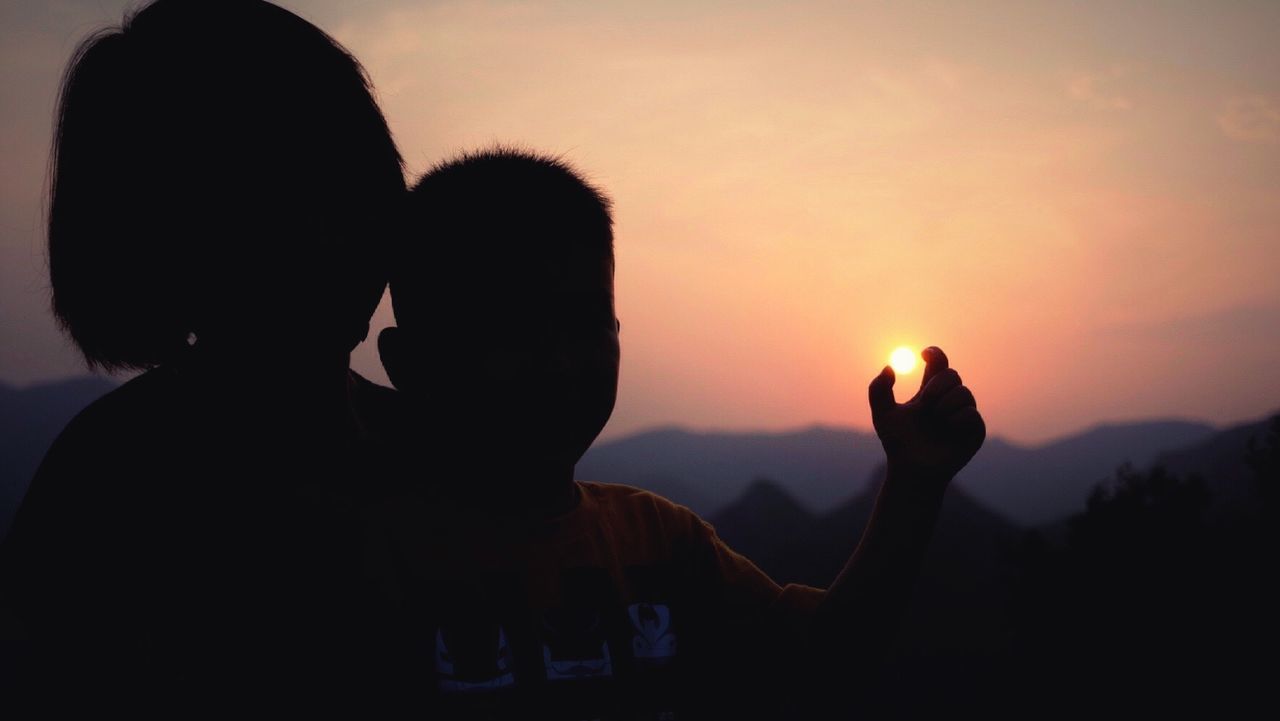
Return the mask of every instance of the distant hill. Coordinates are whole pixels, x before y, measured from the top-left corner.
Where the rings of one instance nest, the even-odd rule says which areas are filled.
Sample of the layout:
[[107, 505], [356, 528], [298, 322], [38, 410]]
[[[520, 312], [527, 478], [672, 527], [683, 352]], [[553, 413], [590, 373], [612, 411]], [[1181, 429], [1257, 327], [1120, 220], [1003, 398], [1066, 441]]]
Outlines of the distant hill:
[[[841, 568], [858, 541], [874, 506], [875, 494], [883, 479], [883, 467], [879, 467], [864, 484], [865, 490], [826, 513], [814, 514], [807, 511], [780, 485], [768, 479], [756, 479], [739, 499], [708, 519], [723, 539], [781, 582], [791, 581], [825, 586]], [[973, 539], [981, 538], [982, 551], [974, 557], [989, 558], [992, 545], [1010, 539], [1019, 533], [1020, 527], [975, 500], [963, 489], [953, 486], [948, 489], [934, 542], [940, 553], [956, 555]]]
[[104, 377], [88, 376], [58, 382], [35, 385], [19, 389], [0, 382], [0, 539], [4, 536], [32, 477], [49, 446], [60, 431], [81, 409], [116, 386], [115, 382]]
[[1111, 476], [1121, 463], [1128, 462], [1139, 468], [1146, 468], [1164, 451], [1185, 447], [1210, 437], [1215, 431], [1214, 427], [1201, 423], [1158, 420], [1123, 424], [1104, 424], [1064, 438], [1034, 447], [1017, 446], [998, 438], [988, 438], [982, 449], [954, 482], [991, 508], [1024, 525], [1048, 523], [1083, 509], [1091, 488], [1098, 482]]
[[[891, 678], [896, 668], [913, 677], [925, 669], [931, 694], [958, 701], [991, 686], [990, 679], [998, 669], [1007, 667], [1015, 651], [1014, 630], [1008, 611], [1010, 600], [1009, 552], [1020, 536], [1020, 528], [981, 504], [960, 487], [950, 487], [914, 593], [902, 621], [901, 634], [889, 660]], [[866, 490], [825, 514], [808, 514], [776, 482], [755, 480], [741, 497], [710, 519], [720, 536], [732, 548], [751, 559], [779, 583], [800, 582], [821, 587], [829, 585], [854, 550], [871, 514], [884, 471], [879, 467], [864, 484]], [[906, 702], [900, 694], [884, 700], [896, 709]]]
[[[800, 505], [814, 514], [828, 510], [865, 491], [872, 471], [883, 461], [883, 450], [874, 434], [851, 429], [818, 426], [785, 433], [708, 433], [669, 428], [641, 433], [591, 448], [577, 467], [580, 479], [624, 483], [647, 488], [688, 506], [705, 516], [716, 515], [745, 492], [752, 478], [768, 478], [781, 487]], [[1142, 467], [1150, 464], [1163, 451], [1184, 447], [1210, 437], [1215, 428], [1206, 424], [1178, 421], [1155, 421], [1138, 423], [1102, 425], [1044, 445], [1026, 448], [992, 436], [955, 483], [974, 499], [1020, 525], [1033, 525], [1053, 521], [1083, 508], [1091, 486], [1110, 475], [1123, 461]]]
[[[1102, 693], [1083, 681], [1098, 662], [1094, 654], [1114, 642], [1113, 654], [1137, 647], [1138, 670], [1160, 661], [1158, 649], [1143, 657], [1142, 645], [1128, 647], [1120, 634], [1151, 621], [1164, 633], [1163, 621], [1127, 616], [1139, 601], [1113, 596], [1115, 579], [1062, 563], [1059, 552], [1036, 549], [1067, 549], [1067, 531], [1086, 514], [1022, 527], [980, 501], [967, 485], [956, 482], [947, 491], [942, 512], [883, 677], [865, 701], [866, 715], [877, 718], [926, 718], [961, 710], [1021, 709], [1043, 689], [1069, 689], [1087, 699]], [[1203, 436], [1198, 424], [1160, 423], [1105, 426], [1035, 449], [1014, 448], [997, 440], [987, 466], [1012, 479], [1021, 474], [1039, 486], [1053, 478], [1059, 503], [1082, 507], [1094, 483], [1114, 477], [1115, 466], [1095, 465], [1097, 478], [1071, 479], [1063, 468], [1086, 467], [1077, 456], [1098, 453], [1148, 459], [1182, 477], [1194, 472], [1204, 479], [1212, 497], [1210, 509], [1228, 522], [1218, 527], [1247, 528], [1249, 523], [1264, 524], [1255, 475], [1244, 460], [1249, 438], [1265, 439], [1270, 421], [1241, 424]], [[864, 490], [826, 513], [811, 513], [778, 482], [757, 478], [738, 497], [708, 519], [728, 545], [752, 560], [777, 581], [828, 586], [849, 558], [864, 531], [884, 476], [880, 466], [863, 483]], [[1197, 547], [1214, 555], [1197, 567], [1178, 555], [1174, 583], [1236, 583], [1230, 568], [1245, 569], [1247, 598], [1259, 597], [1266, 582], [1253, 578], [1265, 554], [1233, 567], [1230, 546], [1219, 545], [1234, 534], [1213, 540], [1199, 539]], [[1113, 625], [1101, 637], [1083, 642], [1083, 657], [1057, 656], [1077, 647], [1061, 644], [1060, 627], [1076, 613], [1087, 613], [1079, 598], [1103, 598], [1096, 612]], [[1214, 639], [1225, 620], [1213, 615], [1186, 621], [1176, 630], [1190, 643], [1202, 631]], [[1152, 453], [1149, 449], [1163, 438], [1196, 438], [1183, 448]], [[1207, 655], [1181, 661], [1217, 668], [1222, 659]], [[1173, 533], [1199, 534], [1194, 519], [1186, 518], [1187, 527]], [[1218, 576], [1195, 576], [1195, 568], [1213, 568]], [[1048, 589], [1048, 605], [1037, 605], [1041, 589]], [[1066, 588], [1082, 592], [1082, 597], [1063, 595]], [[1125, 529], [1112, 541], [1123, 547]], [[1171, 546], [1160, 544], [1149, 561]], [[1139, 453], [1129, 453], [1124, 443], [1133, 443]], [[1260, 600], [1250, 608], [1272, 608]], [[1241, 627], [1253, 630], [1246, 614]], [[1042, 585], [1048, 580], [1065, 586]]]
[[585, 480], [624, 483], [649, 489], [707, 515], [719, 511], [740, 495], [753, 478], [764, 477], [774, 480], [811, 511], [829, 509], [859, 492], [873, 469], [884, 460], [882, 449], [874, 434], [843, 428], [815, 426], [791, 432], [767, 433], [696, 432], [679, 428], [664, 428], [640, 433], [592, 447], [576, 467], [577, 476]]
[[[882, 464], [865, 480], [863, 491], [826, 513], [810, 513], [778, 482], [757, 477], [738, 498], [708, 519], [727, 543], [750, 558], [779, 582], [800, 582], [824, 587], [838, 573], [856, 545], [872, 511], [877, 493], [884, 480]], [[922, 574], [940, 595], [950, 597], [967, 592], [973, 584], [999, 583], [1004, 552], [1026, 529], [1033, 527], [1051, 540], [1061, 540], [1065, 530], [1062, 518], [1031, 526], [1016, 523], [982, 503], [964, 486], [953, 484], [949, 486], [928, 561]], [[1229, 427], [1185, 448], [1158, 454], [1156, 462], [1180, 477], [1194, 472], [1204, 478], [1214, 505], [1222, 512], [1238, 511], [1247, 504], [1256, 503], [1253, 474], [1244, 460], [1250, 437], [1262, 442], [1270, 423], [1266, 420]], [[1067, 441], [1052, 446], [1052, 453], [1062, 453], [1078, 444]], [[1099, 429], [1075, 438], [1083, 438], [1103, 432]], [[1086, 496], [1093, 484], [1084, 489]]]
[[1268, 419], [1258, 421], [1232, 426], [1184, 448], [1168, 450], [1157, 457], [1155, 462], [1180, 475], [1197, 474], [1205, 480], [1212, 499], [1209, 514], [1218, 518], [1241, 513], [1257, 500], [1253, 492], [1254, 476], [1245, 459], [1250, 438], [1260, 443], [1265, 439], [1270, 423]]

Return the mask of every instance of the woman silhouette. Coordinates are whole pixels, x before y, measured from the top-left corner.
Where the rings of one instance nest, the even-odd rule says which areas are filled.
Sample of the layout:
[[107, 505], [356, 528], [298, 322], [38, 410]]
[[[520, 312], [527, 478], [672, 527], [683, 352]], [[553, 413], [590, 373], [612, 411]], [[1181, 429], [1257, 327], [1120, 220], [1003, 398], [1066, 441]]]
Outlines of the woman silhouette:
[[363, 641], [357, 510], [383, 479], [365, 460], [369, 435], [356, 408], [370, 386], [348, 371], [349, 351], [363, 339], [385, 284], [384, 253], [404, 189], [401, 160], [362, 69], [350, 54], [319, 29], [286, 10], [255, 0], [157, 1], [79, 46], [63, 79], [52, 155], [48, 259], [55, 314], [91, 367], [143, 372], [83, 411], [61, 434], [43, 461], [6, 542], [4, 588], [29, 635], [33, 656], [23, 683], [40, 702], [163, 704], [179, 700], [235, 705], [264, 694], [291, 703], [323, 704], [360, 691]]

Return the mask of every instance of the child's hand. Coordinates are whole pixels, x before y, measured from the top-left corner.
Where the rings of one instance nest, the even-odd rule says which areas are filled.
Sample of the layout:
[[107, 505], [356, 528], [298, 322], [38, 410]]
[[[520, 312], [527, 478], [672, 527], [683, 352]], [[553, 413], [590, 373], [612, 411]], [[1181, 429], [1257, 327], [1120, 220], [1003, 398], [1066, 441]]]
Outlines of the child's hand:
[[941, 493], [949, 482], [980, 448], [985, 438], [985, 423], [976, 408], [976, 401], [971, 391], [962, 384], [958, 372], [949, 368], [947, 356], [938, 347], [930, 347], [921, 352], [926, 364], [920, 388], [910, 400], [901, 404], [895, 402], [893, 391], [895, 373], [888, 365], [870, 384], [869, 397], [874, 427], [886, 452], [890, 479], [900, 478], [897, 483], [920, 484], [917, 490]]

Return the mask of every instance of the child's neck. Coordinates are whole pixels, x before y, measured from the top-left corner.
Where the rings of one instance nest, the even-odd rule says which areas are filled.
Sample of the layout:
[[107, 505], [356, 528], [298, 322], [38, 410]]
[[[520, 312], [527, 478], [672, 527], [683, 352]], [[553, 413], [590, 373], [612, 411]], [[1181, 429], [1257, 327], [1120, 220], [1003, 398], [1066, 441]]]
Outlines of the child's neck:
[[551, 518], [571, 511], [579, 501], [579, 490], [574, 480], [574, 465], [523, 464], [518, 461], [497, 461], [471, 466], [472, 478], [465, 479], [458, 489], [458, 500], [469, 506], [481, 506], [504, 516], [528, 518]]

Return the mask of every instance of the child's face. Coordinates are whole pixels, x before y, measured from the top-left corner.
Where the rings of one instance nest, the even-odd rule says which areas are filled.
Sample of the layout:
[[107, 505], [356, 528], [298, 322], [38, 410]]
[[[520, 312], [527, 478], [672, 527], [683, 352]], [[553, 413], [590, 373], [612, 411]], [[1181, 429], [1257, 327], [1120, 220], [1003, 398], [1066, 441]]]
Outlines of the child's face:
[[423, 402], [423, 409], [442, 422], [445, 442], [483, 448], [487, 454], [511, 454], [516, 462], [575, 464], [606, 424], [616, 400], [620, 355], [618, 327], [613, 300], [613, 263], [607, 258], [586, 260], [540, 259], [463, 292], [450, 307], [431, 312], [435, 327], [401, 327], [380, 342], [383, 361], [396, 387]]

